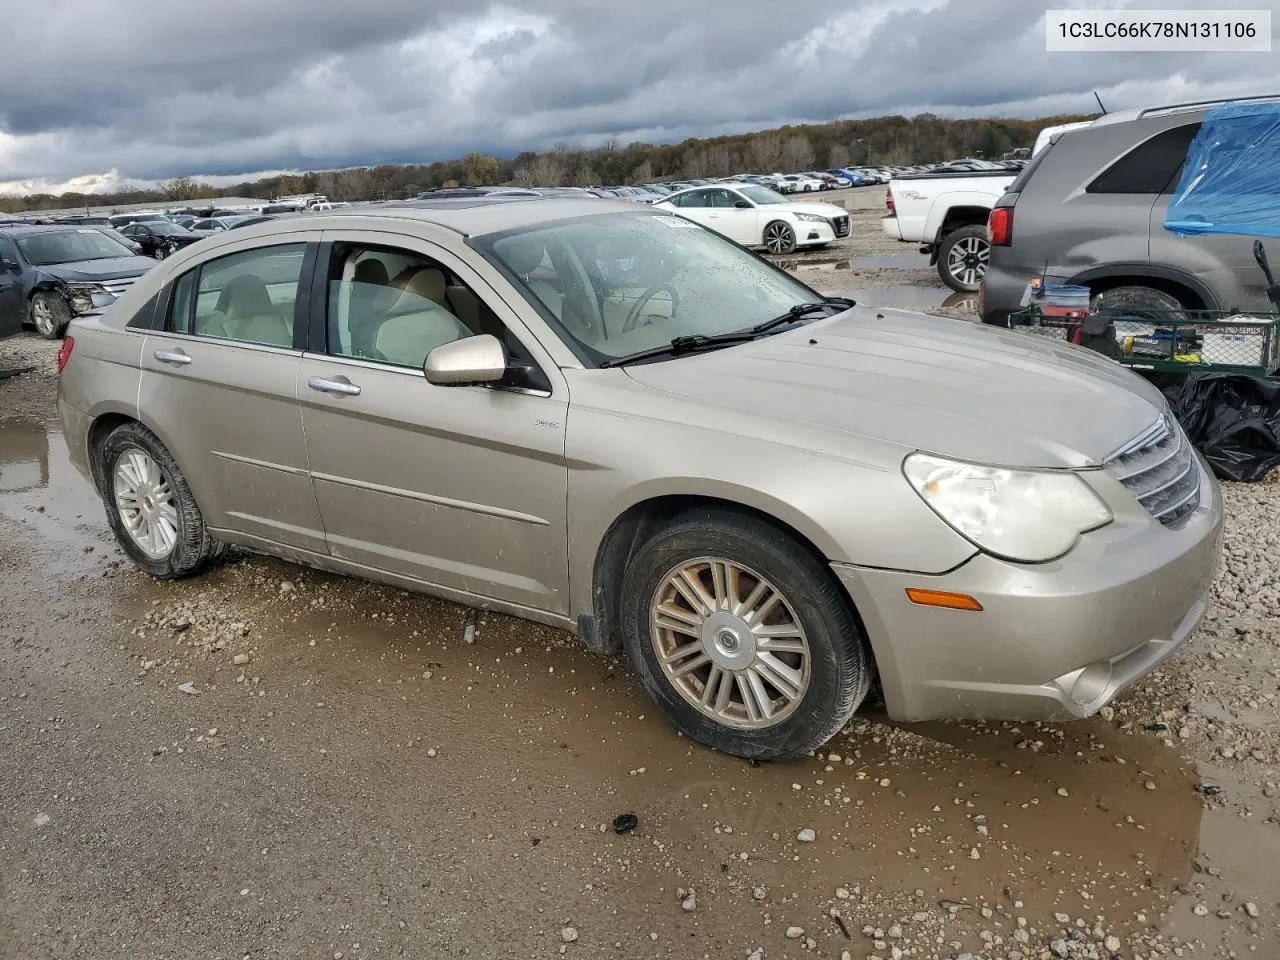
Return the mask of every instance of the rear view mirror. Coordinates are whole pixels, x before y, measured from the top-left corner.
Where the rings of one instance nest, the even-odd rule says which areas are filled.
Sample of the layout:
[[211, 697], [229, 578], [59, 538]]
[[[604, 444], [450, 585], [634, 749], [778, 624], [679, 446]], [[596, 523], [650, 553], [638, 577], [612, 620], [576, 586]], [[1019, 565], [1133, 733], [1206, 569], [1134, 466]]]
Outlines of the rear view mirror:
[[507, 366], [506, 353], [500, 341], [492, 335], [482, 334], [446, 343], [431, 350], [424, 363], [424, 374], [428, 382], [435, 385], [452, 386], [498, 382], [505, 375]]

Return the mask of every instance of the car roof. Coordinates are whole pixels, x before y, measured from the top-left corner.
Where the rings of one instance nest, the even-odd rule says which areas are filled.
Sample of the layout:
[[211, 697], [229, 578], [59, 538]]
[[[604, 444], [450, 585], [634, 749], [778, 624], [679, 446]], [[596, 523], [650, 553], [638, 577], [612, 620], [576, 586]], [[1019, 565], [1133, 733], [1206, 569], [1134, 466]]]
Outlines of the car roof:
[[78, 232], [86, 230], [93, 230], [99, 225], [59, 224], [22, 224], [12, 225], [0, 221], [0, 232], [15, 236], [25, 236], [46, 233], [57, 233]]
[[333, 228], [345, 222], [366, 219], [400, 219], [433, 224], [467, 236], [478, 236], [586, 216], [623, 212], [634, 213], [643, 208], [630, 201], [604, 199], [588, 195], [582, 198], [550, 197], [529, 197], [497, 194], [476, 197], [427, 200], [393, 201], [308, 214], [302, 217], [282, 217], [267, 224], [253, 225], [257, 236], [294, 231], [299, 223]]

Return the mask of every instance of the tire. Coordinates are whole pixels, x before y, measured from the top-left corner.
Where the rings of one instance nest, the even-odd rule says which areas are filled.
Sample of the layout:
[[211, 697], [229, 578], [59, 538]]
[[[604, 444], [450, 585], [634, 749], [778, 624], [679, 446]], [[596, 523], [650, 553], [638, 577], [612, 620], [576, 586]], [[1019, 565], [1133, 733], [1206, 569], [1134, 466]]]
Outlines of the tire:
[[1156, 288], [1137, 285], [1127, 285], [1106, 290], [1095, 295], [1092, 300], [1093, 307], [1098, 310], [1122, 311], [1140, 317], [1150, 317], [1156, 320], [1169, 320], [1186, 319], [1185, 305], [1172, 295]]
[[990, 247], [987, 240], [986, 227], [981, 225], [968, 225], [946, 234], [939, 247], [937, 266], [940, 277], [947, 286], [958, 292], [976, 292], [979, 288], [987, 270], [990, 254]]
[[[165, 580], [193, 576], [203, 571], [221, 556], [225, 548], [209, 534], [201, 512], [178, 465], [163, 443], [141, 423], [132, 422], [114, 429], [100, 444], [95, 455], [95, 468], [110, 527], [122, 548], [135, 564], [155, 578]], [[123, 469], [143, 479], [144, 494], [135, 489], [133, 502], [138, 505], [135, 515], [146, 509], [160, 522], [149, 524], [152, 529], [168, 529], [171, 542], [160, 539], [151, 541], [158, 549], [147, 550], [130, 530], [131, 524], [122, 511], [128, 480], [122, 475], [122, 463], [128, 465]], [[137, 469], [146, 462], [154, 466], [154, 473]]]
[[762, 237], [762, 242], [769, 253], [777, 255], [794, 253], [796, 246], [796, 237], [794, 229], [785, 221], [775, 220], [766, 225]]
[[30, 322], [40, 336], [46, 339], [55, 340], [62, 337], [72, 317], [69, 305], [62, 297], [54, 293], [43, 292], [34, 294], [29, 303], [28, 315]]
[[[840, 730], [867, 695], [872, 677], [871, 659], [857, 621], [830, 570], [789, 535], [765, 522], [723, 509], [703, 507], [677, 517], [640, 547], [626, 566], [620, 607], [621, 629], [628, 655], [645, 687], [677, 729], [702, 744], [742, 758], [778, 760], [802, 756], [818, 748]], [[734, 591], [716, 589], [710, 560], [721, 566], [720, 584], [734, 580], [738, 600], [765, 611], [760, 621], [775, 633], [761, 640], [748, 622], [729, 613], [730, 600], [696, 609], [688, 597], [698, 597], [678, 571], [691, 569], [705, 596], [733, 597]], [[801, 649], [766, 651], [764, 660], [756, 643], [790, 645]], [[682, 651], [665, 667], [658, 651]], [[772, 605], [751, 598], [775, 594], [781, 599]], [[694, 704], [703, 695], [711, 699], [706, 707]], [[771, 676], [795, 687], [775, 686]], [[685, 668], [681, 678], [671, 674], [677, 667]]]
[[168, 254], [168, 250], [163, 246], [157, 246], [154, 250], [152, 255], [155, 260], [164, 260]]

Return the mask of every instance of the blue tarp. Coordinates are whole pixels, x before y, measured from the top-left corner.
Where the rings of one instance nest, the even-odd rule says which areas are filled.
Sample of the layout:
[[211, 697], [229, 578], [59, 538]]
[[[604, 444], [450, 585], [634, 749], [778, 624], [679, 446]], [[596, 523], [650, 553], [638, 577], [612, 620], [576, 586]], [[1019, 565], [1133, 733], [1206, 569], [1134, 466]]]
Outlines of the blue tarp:
[[1280, 103], [1223, 106], [1209, 111], [1188, 150], [1181, 177], [1166, 213], [1164, 228], [1180, 236], [1195, 236], [1207, 234], [1240, 234], [1258, 237], [1280, 237]]

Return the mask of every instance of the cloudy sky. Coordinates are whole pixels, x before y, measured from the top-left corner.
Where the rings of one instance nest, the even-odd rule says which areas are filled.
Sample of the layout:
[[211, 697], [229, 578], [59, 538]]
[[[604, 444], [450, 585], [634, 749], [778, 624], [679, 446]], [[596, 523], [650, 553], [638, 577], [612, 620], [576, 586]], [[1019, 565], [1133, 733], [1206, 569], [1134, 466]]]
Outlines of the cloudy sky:
[[[473, 150], [503, 154], [546, 147], [559, 140], [591, 145], [605, 140], [662, 142], [808, 121], [929, 111], [954, 116], [1040, 116], [1092, 110], [1094, 88], [1110, 108], [1280, 89], [1280, 37], [1269, 54], [1045, 54], [1044, 9], [1067, 7], [1193, 9], [1217, 6], [1205, 0], [1107, 0], [847, 0], [797, 4], [768, 0], [507, 0], [487, 6], [476, 0], [152, 0], [43, 0], [8, 5], [4, 18], [8, 40], [0, 70], [0, 192], [104, 190], [129, 182], [193, 175], [225, 184], [259, 172], [443, 159]], [[1273, 10], [1273, 29], [1280, 29], [1280, 0], [1234, 0], [1224, 6]]]

